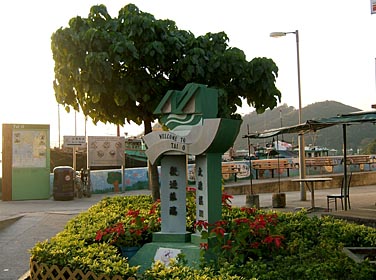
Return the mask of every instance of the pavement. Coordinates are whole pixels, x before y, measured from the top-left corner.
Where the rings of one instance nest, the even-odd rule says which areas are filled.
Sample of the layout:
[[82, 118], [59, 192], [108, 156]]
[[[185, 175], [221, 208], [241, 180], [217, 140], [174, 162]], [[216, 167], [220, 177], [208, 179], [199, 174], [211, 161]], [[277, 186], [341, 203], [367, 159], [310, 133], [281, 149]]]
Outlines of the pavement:
[[[5, 280], [26, 279], [29, 268], [30, 249], [39, 241], [43, 241], [52, 237], [62, 230], [67, 222], [81, 212], [85, 211], [90, 207], [105, 197], [119, 195], [129, 195], [150, 194], [149, 190], [141, 190], [137, 191], [130, 191], [118, 194], [94, 194], [89, 198], [76, 199], [68, 201], [56, 201], [52, 198], [48, 200], [4, 201], [0, 201], [0, 280]], [[345, 211], [334, 211], [328, 212], [326, 209], [326, 195], [337, 192], [338, 189], [315, 190], [315, 201], [316, 211], [312, 212], [313, 215], [334, 215], [353, 218], [357, 222], [364, 220], [373, 222], [376, 226], [376, 185], [371, 186], [352, 187], [351, 194], [351, 210]], [[311, 207], [310, 193], [307, 191], [307, 200], [303, 201], [300, 198], [300, 192], [295, 191], [291, 192], [286, 192], [286, 208], [275, 208], [276, 211], [296, 211], [303, 208], [307, 209]], [[260, 207], [264, 209], [272, 209], [272, 193], [259, 193]], [[246, 201], [246, 195], [235, 195], [232, 200], [232, 206], [244, 206]]]

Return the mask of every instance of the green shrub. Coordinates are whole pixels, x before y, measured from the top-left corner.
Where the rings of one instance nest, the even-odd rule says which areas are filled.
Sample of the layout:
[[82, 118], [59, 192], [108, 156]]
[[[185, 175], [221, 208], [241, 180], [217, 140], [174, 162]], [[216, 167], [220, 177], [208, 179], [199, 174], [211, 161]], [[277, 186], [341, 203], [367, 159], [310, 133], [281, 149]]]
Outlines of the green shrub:
[[[159, 204], [154, 204], [150, 196], [142, 196], [119, 196], [103, 199], [98, 203], [68, 222], [63, 231], [49, 240], [37, 243], [30, 251], [32, 259], [39, 263], [53, 264], [61, 267], [68, 266], [71, 270], [80, 269], [85, 272], [92, 271], [98, 274], [104, 273], [110, 276], [121, 275], [125, 279], [132, 277], [136, 279], [279, 279], [376, 279], [376, 265], [367, 262], [355, 263], [342, 252], [344, 246], [358, 247], [365, 246], [376, 246], [376, 229], [354, 224], [328, 217], [310, 217], [303, 211], [292, 213], [223, 207], [223, 229], [229, 233], [229, 239], [234, 250], [229, 252], [227, 247], [218, 247], [216, 265], [206, 267], [204, 262], [202, 269], [195, 269], [184, 265], [184, 261], [175, 263], [168, 267], [164, 267], [159, 263], [142, 273], [138, 273], [138, 267], [129, 266], [127, 259], [121, 256], [116, 247], [108, 243], [95, 241], [97, 232], [122, 222], [126, 224], [128, 212], [136, 209], [146, 223], [159, 218], [160, 212]], [[267, 246], [262, 247], [258, 252], [250, 249], [250, 244], [259, 238], [270, 236], [283, 236], [281, 250], [274, 250]], [[195, 204], [194, 193], [187, 193], [187, 230], [193, 233], [195, 221]], [[256, 225], [252, 222], [261, 217], [272, 217], [271, 223], [260, 231], [247, 232], [245, 225]], [[235, 236], [237, 231], [243, 232], [241, 236]], [[154, 227], [152, 231], [158, 231], [159, 227]], [[237, 224], [243, 220], [245, 224]]]
[[195, 280], [220, 280], [224, 279], [229, 280], [257, 280], [255, 279], [251, 279], [236, 275], [231, 275], [231, 270], [224, 268], [219, 271], [215, 271], [209, 267], [205, 267], [201, 269], [194, 269], [178, 262], [174, 262], [168, 267], [164, 266], [161, 262], [157, 262], [151, 269], [146, 270], [140, 279], [151, 280], [163, 280], [174, 279]]

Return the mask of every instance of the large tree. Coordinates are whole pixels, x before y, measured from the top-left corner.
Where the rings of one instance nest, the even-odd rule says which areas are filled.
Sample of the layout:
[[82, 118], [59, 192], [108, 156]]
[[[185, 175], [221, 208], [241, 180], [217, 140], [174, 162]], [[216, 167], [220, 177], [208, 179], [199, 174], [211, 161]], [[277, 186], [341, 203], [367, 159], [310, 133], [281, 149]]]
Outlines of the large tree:
[[[54, 89], [57, 102], [65, 106], [68, 113], [72, 107], [90, 117], [94, 123], [101, 122], [122, 125], [126, 122], [132, 121], [138, 124], [144, 124], [144, 134], [152, 131], [152, 122], [158, 117], [153, 114], [154, 109], [168, 90], [181, 90], [188, 83], [192, 82], [204, 84], [221, 89], [220, 110], [219, 117], [236, 118], [237, 105], [241, 106], [243, 98], [261, 114], [268, 108], [273, 109], [282, 95], [275, 85], [278, 69], [271, 59], [257, 57], [248, 62], [242, 50], [227, 45], [229, 40], [225, 32], [211, 33], [196, 37], [191, 32], [178, 29], [174, 21], [156, 19], [153, 15], [141, 11], [133, 4], [128, 4], [119, 11], [118, 17], [114, 18], [109, 15], [104, 5], [93, 6], [87, 18], [77, 17], [70, 19], [68, 27], [59, 29], [53, 33], [51, 46], [55, 63], [55, 72]], [[152, 196], [156, 199], [159, 195], [158, 181], [152, 180]], [[155, 176], [156, 166], [154, 166], [151, 176]]]

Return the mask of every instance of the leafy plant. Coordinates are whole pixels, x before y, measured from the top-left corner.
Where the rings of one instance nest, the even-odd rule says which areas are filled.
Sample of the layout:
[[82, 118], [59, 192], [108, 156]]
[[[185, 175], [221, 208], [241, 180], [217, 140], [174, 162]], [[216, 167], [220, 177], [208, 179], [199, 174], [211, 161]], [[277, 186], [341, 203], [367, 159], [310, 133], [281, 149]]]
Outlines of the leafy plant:
[[[209, 267], [205, 267], [201, 269], [196, 269], [186, 266], [178, 261], [176, 262], [172, 261], [169, 267], [166, 266], [160, 262], [156, 262], [153, 267], [145, 271], [141, 279], [150, 280], [166, 280], [170, 279], [199, 280], [219, 280], [223, 279], [230, 280], [246, 280], [242, 276], [236, 275], [231, 274], [226, 268], [222, 269], [218, 272]], [[255, 280], [254, 278], [250, 280]]]
[[277, 253], [282, 246], [283, 236], [276, 231], [276, 226], [278, 221], [278, 217], [276, 213], [258, 213], [255, 209], [249, 208], [240, 208], [244, 215], [230, 220], [222, 220], [217, 222], [213, 225], [209, 225], [202, 221], [197, 223], [197, 229], [202, 233], [202, 238], [208, 240], [209, 244], [201, 244], [203, 248], [211, 250], [211, 255], [215, 254], [221, 257], [221, 262], [226, 262], [230, 261], [237, 264], [243, 264], [250, 259], [268, 258]]

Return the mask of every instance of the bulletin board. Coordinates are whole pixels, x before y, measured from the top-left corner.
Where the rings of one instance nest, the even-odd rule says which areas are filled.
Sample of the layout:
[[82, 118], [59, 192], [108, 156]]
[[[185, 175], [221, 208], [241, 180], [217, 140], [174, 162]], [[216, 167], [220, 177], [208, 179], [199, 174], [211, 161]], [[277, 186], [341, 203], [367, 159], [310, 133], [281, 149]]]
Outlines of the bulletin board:
[[126, 137], [105, 136], [88, 136], [88, 167], [97, 166], [124, 166], [125, 138]]
[[42, 199], [48, 199], [50, 195], [50, 129], [49, 125], [30, 124], [2, 124], [2, 131], [3, 136], [2, 143], [2, 200], [19, 200]]

